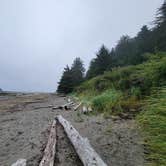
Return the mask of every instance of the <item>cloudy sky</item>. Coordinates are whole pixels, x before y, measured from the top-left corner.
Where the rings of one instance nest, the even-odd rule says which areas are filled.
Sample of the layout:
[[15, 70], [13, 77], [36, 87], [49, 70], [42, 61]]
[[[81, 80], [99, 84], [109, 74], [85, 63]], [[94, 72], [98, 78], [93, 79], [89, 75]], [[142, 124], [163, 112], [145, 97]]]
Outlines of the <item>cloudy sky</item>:
[[5, 90], [26, 91], [55, 91], [57, 86], [58, 81], [66, 64], [70, 65], [75, 57], [81, 57], [86, 67], [87, 68], [90, 61], [95, 55], [100, 46], [104, 44], [109, 48], [115, 46], [121, 35], [126, 34], [133, 36], [137, 34], [137, 33], [144, 24], [150, 25], [154, 18], [157, 8], [162, 4], [163, 0], [0, 0], [0, 88]]

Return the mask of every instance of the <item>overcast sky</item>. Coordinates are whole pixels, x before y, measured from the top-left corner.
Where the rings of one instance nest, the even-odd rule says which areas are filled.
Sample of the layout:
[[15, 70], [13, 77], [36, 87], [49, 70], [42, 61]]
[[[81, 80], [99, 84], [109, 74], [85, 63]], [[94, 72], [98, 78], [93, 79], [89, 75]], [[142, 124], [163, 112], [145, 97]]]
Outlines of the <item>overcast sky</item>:
[[26, 91], [55, 91], [62, 72], [66, 64], [70, 65], [75, 57], [81, 57], [86, 67], [87, 68], [91, 59], [95, 57], [95, 54], [101, 45], [104, 44], [110, 49], [115, 45], [121, 36], [127, 34], [134, 37], [144, 24], [150, 25], [151, 21], [153, 21], [157, 8], [162, 4], [163, 0], [0, 0], [0, 88], [5, 90]]

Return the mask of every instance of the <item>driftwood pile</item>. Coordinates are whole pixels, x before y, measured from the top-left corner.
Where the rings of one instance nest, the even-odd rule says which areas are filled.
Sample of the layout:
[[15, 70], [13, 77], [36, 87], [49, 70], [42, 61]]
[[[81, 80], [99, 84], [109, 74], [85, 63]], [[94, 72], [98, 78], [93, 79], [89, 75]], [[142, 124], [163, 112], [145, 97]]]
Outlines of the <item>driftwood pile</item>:
[[61, 105], [57, 106], [52, 105], [40, 106], [34, 107], [34, 109], [50, 108], [53, 110], [59, 109], [64, 110], [69, 110], [78, 111], [78, 110], [82, 112], [83, 113], [91, 112], [92, 110], [93, 109], [89, 106], [87, 106], [81, 102], [73, 101], [69, 98], [66, 99], [66, 104]]
[[53, 111], [55, 109], [70, 110], [76, 111], [79, 110], [83, 113], [91, 112], [92, 110], [93, 109], [89, 106], [87, 106], [81, 102], [77, 103], [79, 102], [73, 101], [69, 98], [68, 97], [67, 102], [66, 104], [54, 107], [52, 107]]
[[[50, 134], [49, 136], [47, 145], [44, 151], [44, 154], [39, 166], [53, 166], [55, 165], [54, 161], [56, 149], [56, 145], [57, 141], [56, 139], [57, 135], [56, 130], [56, 126], [57, 122], [61, 124], [65, 131], [67, 136], [75, 149], [75, 150], [83, 164], [83, 165], [88, 166], [106, 166], [106, 165], [100, 157], [91, 146], [87, 138], [83, 138], [73, 126], [66, 120], [60, 115], [56, 117], [51, 127]], [[66, 110], [80, 111], [83, 113], [91, 112], [92, 111], [91, 107], [85, 106], [81, 101], [80, 103], [71, 101], [71, 100], [69, 97], [67, 100], [67, 103], [63, 105], [57, 106], [56, 107], [52, 105], [45, 106], [35, 107], [35, 109], [48, 108], [52, 108], [53, 110], [57, 109]], [[26, 166], [26, 159], [20, 159], [10, 166]]]
[[[74, 148], [83, 165], [86, 166], [107, 166], [103, 160], [100, 157], [92, 147], [89, 142], [87, 138], [83, 138], [75, 128], [65, 119], [60, 115], [58, 115], [53, 122], [52, 126], [51, 127], [50, 133], [46, 147], [44, 151], [44, 154], [40, 163], [39, 166], [55, 166], [56, 164], [54, 162], [56, 154], [57, 135], [56, 130], [56, 124], [59, 123], [61, 124], [67, 136]], [[24, 159], [20, 159], [15, 163], [11, 165], [13, 166], [26, 166], [26, 160]]]
[[56, 141], [56, 124], [57, 122], [61, 124], [66, 134], [73, 146], [76, 152], [83, 164], [83, 165], [88, 166], [106, 166], [106, 165], [102, 159], [100, 157], [95, 151], [90, 144], [87, 138], [83, 138], [73, 126], [66, 120], [60, 115], [56, 117], [54, 121], [51, 129], [50, 134], [46, 148], [44, 152], [44, 155], [41, 161], [39, 166], [53, 166], [55, 165], [54, 161], [56, 148], [57, 139]]

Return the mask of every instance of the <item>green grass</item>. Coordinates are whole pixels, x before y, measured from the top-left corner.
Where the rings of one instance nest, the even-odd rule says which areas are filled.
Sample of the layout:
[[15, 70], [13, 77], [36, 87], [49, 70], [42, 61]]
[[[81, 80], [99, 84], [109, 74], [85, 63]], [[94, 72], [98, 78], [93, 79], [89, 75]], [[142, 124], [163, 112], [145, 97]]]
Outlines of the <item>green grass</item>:
[[142, 129], [145, 139], [145, 143], [147, 150], [148, 154], [146, 157], [149, 163], [149, 165], [154, 166], [165, 166], [166, 164], [166, 87], [162, 87], [164, 88], [158, 89], [153, 91], [153, 95], [147, 98], [145, 102], [146, 105], [145, 108], [137, 118], [138, 121]]
[[108, 90], [103, 93], [102, 94], [97, 96], [93, 98], [92, 103], [92, 109], [99, 112], [107, 112], [111, 113], [115, 112], [115, 109], [117, 113], [118, 112], [121, 110], [119, 103], [120, 103], [119, 101], [121, 100], [122, 96], [121, 92], [117, 91], [112, 89], [113, 90]]

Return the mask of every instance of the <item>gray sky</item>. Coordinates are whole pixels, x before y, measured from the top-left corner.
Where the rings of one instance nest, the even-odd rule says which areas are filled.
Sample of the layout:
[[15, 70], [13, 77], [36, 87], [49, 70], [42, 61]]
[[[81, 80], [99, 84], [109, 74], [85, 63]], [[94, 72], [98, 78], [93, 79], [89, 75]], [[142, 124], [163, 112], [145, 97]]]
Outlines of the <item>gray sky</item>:
[[66, 64], [70, 65], [75, 57], [81, 57], [85, 64], [86, 68], [93, 57], [101, 45], [104, 44], [109, 48], [113, 47], [117, 42], [121, 36], [127, 34], [134, 37], [144, 24], [149, 25], [154, 18], [157, 8], [162, 4], [163, 0], [0, 0], [0, 88], [5, 90], [28, 91], [55, 91], [60, 77]]

